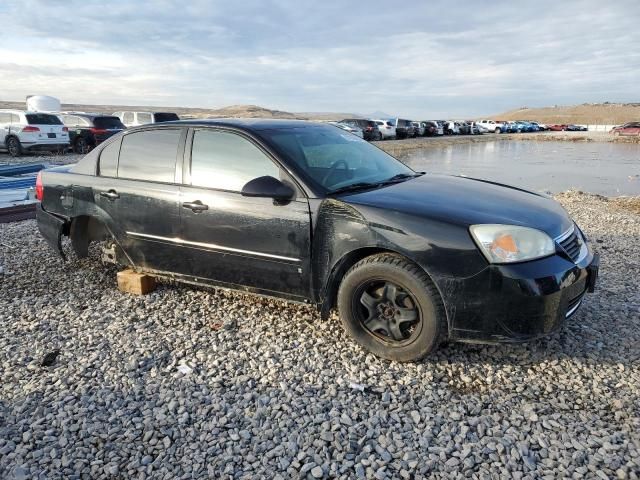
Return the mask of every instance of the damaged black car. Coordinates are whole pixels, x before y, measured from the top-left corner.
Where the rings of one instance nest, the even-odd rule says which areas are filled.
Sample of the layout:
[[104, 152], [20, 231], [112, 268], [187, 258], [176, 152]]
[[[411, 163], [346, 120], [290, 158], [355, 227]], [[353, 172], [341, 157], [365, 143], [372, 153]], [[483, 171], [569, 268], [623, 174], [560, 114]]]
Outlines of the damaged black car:
[[105, 141], [76, 164], [43, 171], [37, 180], [38, 224], [42, 236], [63, 256], [62, 237], [68, 235], [76, 256], [87, 256], [90, 242], [101, 241], [104, 259], [160, 277], [201, 285], [218, 286], [314, 304], [325, 319], [335, 307], [346, 330], [360, 345], [382, 358], [412, 362], [430, 353], [443, 341], [492, 342], [526, 341], [552, 332], [578, 310], [585, 294], [594, 290], [599, 264], [582, 231], [559, 204], [549, 198], [522, 189], [475, 179], [417, 172], [362, 139], [331, 125], [299, 121], [248, 119], [178, 121], [132, 128]]

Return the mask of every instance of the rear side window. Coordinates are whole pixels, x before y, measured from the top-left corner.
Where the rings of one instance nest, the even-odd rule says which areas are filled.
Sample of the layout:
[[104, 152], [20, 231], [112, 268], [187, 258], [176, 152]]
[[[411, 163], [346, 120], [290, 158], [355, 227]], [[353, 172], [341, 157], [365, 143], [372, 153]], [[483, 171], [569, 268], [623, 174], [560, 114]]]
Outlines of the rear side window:
[[11, 114], [7, 113], [0, 112], [0, 123], [10, 123], [11, 121]]
[[33, 125], [62, 125], [61, 120], [57, 116], [49, 114], [39, 113], [35, 114], [26, 114], [28, 124]]
[[109, 177], [117, 177], [118, 156], [120, 149], [121, 141], [117, 140], [109, 144], [101, 151], [99, 161], [99, 175]]
[[121, 129], [125, 128], [119, 118], [112, 116], [106, 116], [102, 117], [94, 117], [93, 122], [95, 127], [101, 129]]
[[152, 115], [149, 113], [137, 113], [137, 123], [144, 124], [151, 123], [153, 122]]
[[154, 114], [154, 118], [156, 123], [162, 122], [175, 121], [179, 120], [179, 118], [177, 114], [173, 113], [168, 113], [160, 112]]
[[118, 177], [122, 178], [170, 183], [174, 182], [176, 159], [181, 129], [160, 129], [133, 133], [123, 137], [117, 171]]
[[132, 112], [124, 112], [123, 115], [123, 123], [128, 124], [129, 124], [133, 123], [134, 119], [134, 116]]
[[19, 124], [21, 123], [20, 118], [17, 114], [11, 114], [11, 123], [14, 124]]
[[195, 186], [232, 191], [241, 191], [244, 185], [251, 180], [263, 176], [279, 177], [279, 168], [254, 144], [238, 135], [232, 133], [210, 130], [198, 130], [194, 133], [191, 157], [191, 183]]

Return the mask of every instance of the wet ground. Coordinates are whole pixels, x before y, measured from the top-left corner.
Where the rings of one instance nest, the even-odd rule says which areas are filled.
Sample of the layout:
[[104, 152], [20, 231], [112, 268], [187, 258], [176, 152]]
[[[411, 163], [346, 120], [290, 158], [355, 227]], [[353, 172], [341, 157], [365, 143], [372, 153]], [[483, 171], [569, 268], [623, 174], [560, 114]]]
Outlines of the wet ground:
[[414, 169], [436, 173], [463, 175], [516, 185], [536, 191], [556, 193], [572, 189], [609, 196], [630, 195], [640, 195], [640, 144], [550, 141], [541, 142], [497, 140], [477, 143], [460, 143], [438, 148], [422, 148], [399, 153], [395, 155]]

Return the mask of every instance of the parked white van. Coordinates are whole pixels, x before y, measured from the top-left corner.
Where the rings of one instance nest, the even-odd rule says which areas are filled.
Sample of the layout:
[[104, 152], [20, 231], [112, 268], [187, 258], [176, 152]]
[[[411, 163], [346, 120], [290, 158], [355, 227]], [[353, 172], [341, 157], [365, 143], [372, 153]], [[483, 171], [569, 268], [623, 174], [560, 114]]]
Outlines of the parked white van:
[[69, 145], [69, 136], [68, 129], [57, 116], [49, 113], [3, 109], [0, 113], [0, 150], [5, 150], [13, 157], [17, 157], [26, 152], [37, 151], [65, 151]]
[[170, 112], [148, 112], [126, 111], [121, 111], [119, 112], [114, 112], [113, 115], [119, 118], [124, 125], [128, 127], [155, 123], [159, 123], [171, 121], [175, 121], [180, 119], [177, 114]]

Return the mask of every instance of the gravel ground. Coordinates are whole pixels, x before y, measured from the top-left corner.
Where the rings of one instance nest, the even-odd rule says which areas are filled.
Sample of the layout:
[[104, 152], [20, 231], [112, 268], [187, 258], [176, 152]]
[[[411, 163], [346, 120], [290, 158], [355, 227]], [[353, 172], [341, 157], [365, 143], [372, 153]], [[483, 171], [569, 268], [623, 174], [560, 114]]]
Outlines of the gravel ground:
[[68, 153], [63, 155], [57, 154], [26, 154], [19, 157], [12, 157], [4, 152], [0, 152], [0, 165], [13, 164], [45, 163], [52, 166], [68, 164], [77, 162], [83, 155], [74, 154]]
[[39, 236], [34, 220], [0, 225], [0, 327], [0, 478], [404, 478], [639, 478], [640, 470], [640, 215], [638, 199], [612, 200], [573, 192], [558, 196], [603, 254], [600, 288], [562, 330], [546, 339], [519, 346], [446, 345], [420, 364], [398, 364], [380, 360], [363, 351], [345, 336], [335, 316], [323, 323], [310, 308], [217, 290], [205, 291], [165, 284], [147, 297], [130, 296], [115, 289], [115, 268], [101, 266], [94, 250], [93, 258], [62, 264]]

